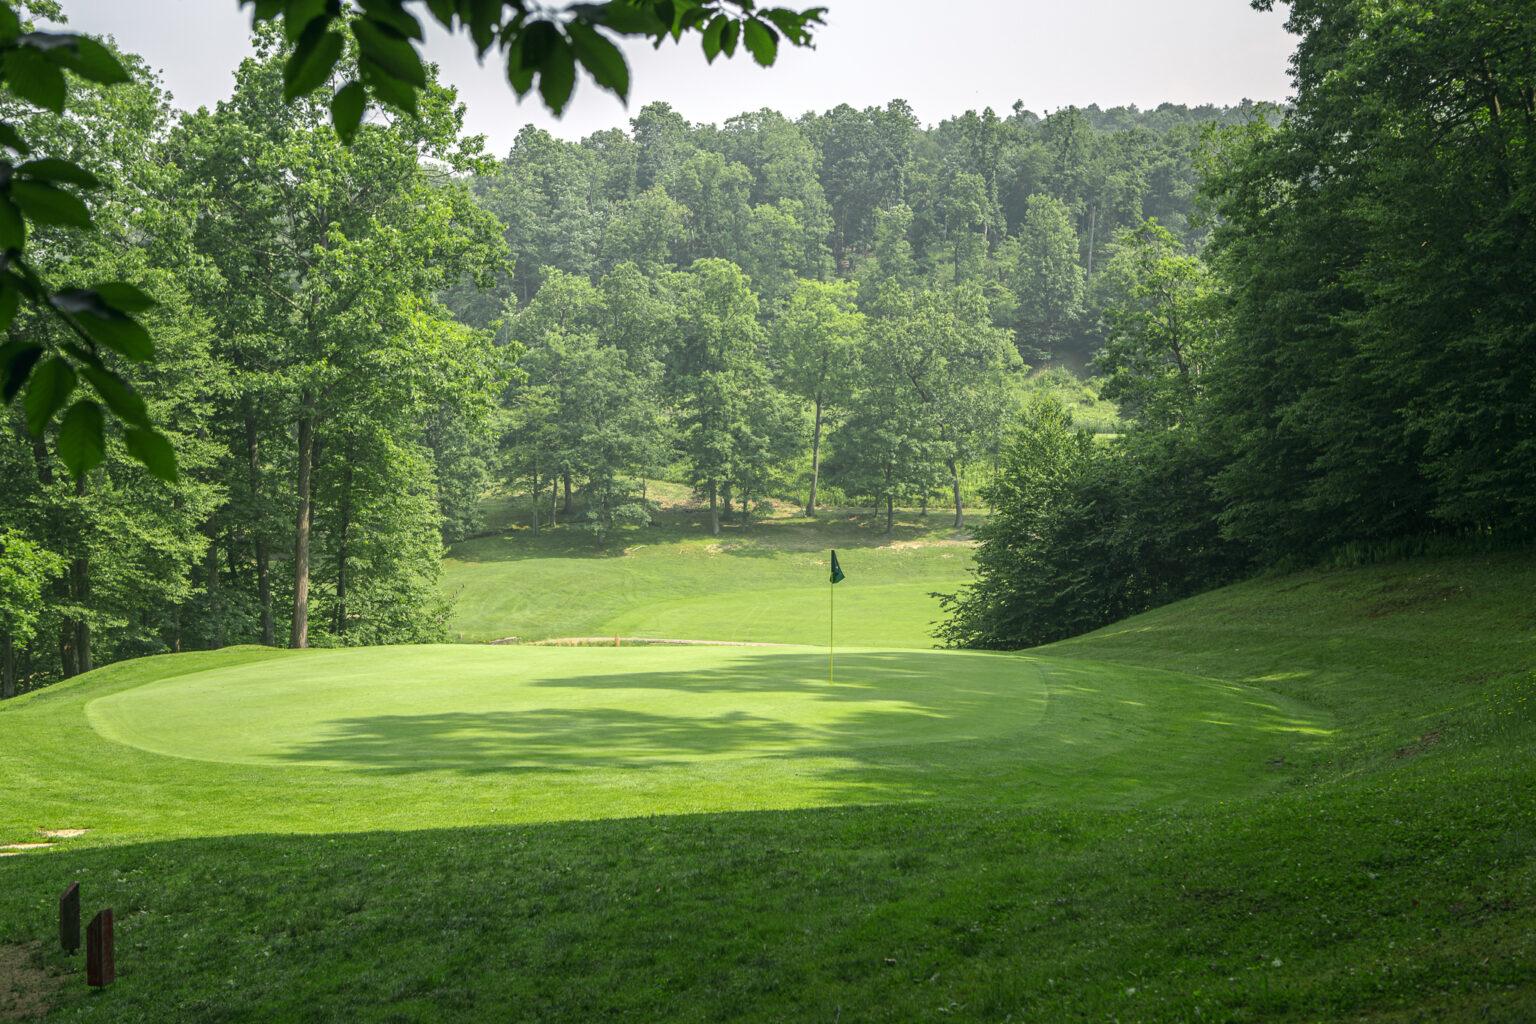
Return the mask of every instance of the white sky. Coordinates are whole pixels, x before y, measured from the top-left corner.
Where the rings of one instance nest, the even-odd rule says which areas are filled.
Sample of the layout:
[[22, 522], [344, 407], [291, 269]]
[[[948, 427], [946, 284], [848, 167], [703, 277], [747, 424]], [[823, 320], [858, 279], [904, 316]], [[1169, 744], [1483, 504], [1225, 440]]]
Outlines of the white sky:
[[[646, 43], [628, 48], [634, 84], [629, 108], [584, 80], [563, 120], [553, 119], [535, 99], [518, 104], [493, 57], [477, 67], [468, 37], [429, 36], [428, 54], [469, 107], [468, 130], [488, 135], [491, 152], [504, 153], [523, 124], [533, 122], [569, 139], [626, 123], [631, 113], [652, 100], [666, 100], [692, 120], [717, 122], [745, 110], [772, 107], [792, 116], [844, 102], [861, 107], [904, 97], [926, 124], [988, 105], [1005, 114], [1017, 99], [1038, 113], [1072, 104], [1234, 103], [1242, 99], [1285, 100], [1290, 94], [1287, 66], [1294, 40], [1282, 30], [1283, 13], [1257, 13], [1246, 0], [784, 0], [784, 6], [825, 6], [831, 9], [814, 51], [783, 50], [775, 68], [759, 69], [743, 54], [709, 68], [698, 49], [697, 36], [655, 53]], [[249, 10], [233, 0], [64, 0], [72, 29], [110, 35], [160, 70], [177, 106], [191, 110], [229, 95], [234, 67], [248, 51]], [[944, 15], [938, 24], [913, 20], [936, 11]]]

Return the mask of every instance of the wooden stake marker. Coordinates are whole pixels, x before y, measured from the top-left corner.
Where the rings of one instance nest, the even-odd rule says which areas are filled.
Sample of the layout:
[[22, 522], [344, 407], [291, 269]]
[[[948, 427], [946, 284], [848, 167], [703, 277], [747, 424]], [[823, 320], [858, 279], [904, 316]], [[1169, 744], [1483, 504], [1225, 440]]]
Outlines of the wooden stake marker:
[[87, 983], [93, 987], [103, 987], [115, 982], [115, 963], [113, 945], [113, 911], [107, 908], [98, 913], [89, 924], [87, 930]]
[[79, 884], [75, 881], [59, 896], [59, 936], [61, 947], [66, 954], [74, 955], [80, 947], [80, 905]]

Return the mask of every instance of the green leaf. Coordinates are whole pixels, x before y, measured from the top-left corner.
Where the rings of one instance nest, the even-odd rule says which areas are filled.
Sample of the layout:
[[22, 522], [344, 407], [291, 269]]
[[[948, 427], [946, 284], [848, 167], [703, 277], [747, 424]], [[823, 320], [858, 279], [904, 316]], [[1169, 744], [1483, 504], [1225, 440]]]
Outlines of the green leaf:
[[540, 66], [539, 87], [541, 96], [550, 110], [557, 115], [562, 113], [572, 94], [575, 83], [575, 65], [572, 51], [563, 38], [560, 38]]
[[707, 62], [712, 64], [721, 51], [723, 33], [729, 21], [724, 15], [716, 15], [702, 33], [702, 46]]
[[338, 135], [345, 144], [350, 145], [356, 136], [366, 109], [366, 89], [359, 81], [351, 81], [338, 90], [332, 99], [330, 107], [333, 124]]
[[327, 79], [344, 52], [344, 40], [340, 34], [326, 29], [326, 22], [316, 19], [305, 32], [284, 65], [284, 100], [290, 102], [319, 88]]
[[778, 34], [764, 22], [753, 19], [745, 22], [744, 42], [754, 59], [760, 66], [769, 67], [775, 62], [778, 45]]
[[26, 237], [26, 224], [16, 206], [6, 197], [0, 195], [0, 250], [19, 250], [24, 248]]
[[364, 58], [359, 62], [359, 69], [363, 80], [367, 86], [380, 101], [413, 117], [418, 111], [418, 99], [417, 90], [409, 85], [393, 77], [372, 62]]
[[611, 41], [592, 28], [579, 22], [573, 22], [567, 27], [577, 57], [599, 85], [613, 92], [623, 99], [627, 99], [630, 86], [630, 71], [621, 50]]
[[17, 176], [48, 182], [62, 182], [86, 188], [98, 188], [101, 184], [100, 180], [93, 174], [71, 161], [55, 158], [44, 158], [23, 163], [14, 169]]
[[722, 50], [728, 58], [735, 55], [740, 34], [740, 23], [732, 20], [727, 25], [722, 34], [721, 46]]
[[283, 25], [284, 33], [290, 43], [296, 43], [317, 19], [321, 22], [321, 31], [330, 24], [331, 19], [326, 10], [326, 0], [286, 0], [283, 4]]
[[55, 356], [44, 362], [33, 371], [25, 400], [26, 423], [30, 432], [35, 436], [41, 436], [48, 424], [67, 401], [77, 383], [77, 375], [71, 366], [62, 358]]
[[88, 36], [74, 36], [72, 46], [51, 52], [52, 58], [58, 63], [86, 79], [104, 85], [122, 84], [130, 81], [130, 76], [116, 55], [98, 40]]
[[175, 482], [178, 476], [175, 452], [168, 440], [156, 431], [138, 428], [131, 428], [124, 431], [124, 440], [129, 453], [146, 467], [153, 476], [168, 482]]
[[126, 313], [136, 313], [145, 311], [158, 305], [157, 301], [136, 286], [123, 282], [110, 282], [95, 286], [93, 290], [110, 308]]
[[352, 22], [353, 32], [358, 42], [361, 55], [384, 73], [398, 81], [419, 88], [427, 86], [425, 69], [414, 47], [409, 43], [380, 29], [376, 24], [365, 19]]
[[133, 361], [142, 362], [154, 357], [154, 344], [147, 331], [133, 318], [120, 314], [109, 317], [88, 313], [76, 315], [76, 321], [91, 339]]
[[634, 4], [605, 4], [589, 3], [573, 5], [571, 11], [581, 20], [605, 26], [623, 35], [638, 35], [653, 36], [666, 32], [670, 26], [670, 20], [664, 23], [658, 15], [654, 7]]
[[103, 367], [82, 366], [81, 371], [97, 393], [105, 402], [108, 408], [125, 424], [150, 429], [151, 425], [144, 400], [122, 377]]
[[70, 193], [42, 182], [16, 180], [11, 183], [11, 197], [28, 219], [39, 224], [49, 224], [88, 229], [92, 226], [91, 216], [88, 209], [82, 200]]
[[44, 354], [44, 348], [35, 344], [18, 340], [12, 340], [0, 346], [0, 398], [8, 405], [22, 389], [35, 365]]
[[759, 11], [759, 16], [766, 19], [776, 26], [786, 38], [798, 45], [804, 45], [810, 42], [810, 34], [806, 26], [813, 22], [820, 22], [825, 9], [813, 9], [798, 13], [781, 7]]
[[534, 80], [534, 70], [514, 63], [509, 59], [507, 70], [508, 82], [519, 97], [525, 96], [532, 87]]
[[541, 20], [533, 22], [524, 27], [518, 38], [518, 51], [520, 66], [531, 70], [540, 68], [562, 38], [556, 26], [550, 22]]
[[423, 32], [420, 21], [402, 7], [400, 0], [358, 0], [366, 17], [386, 30], [406, 39], [424, 40]]
[[21, 28], [20, 19], [14, 9], [7, 4], [0, 4], [0, 42], [10, 42], [20, 35]]
[[14, 126], [8, 123], [0, 122], [0, 143], [21, 155], [27, 155], [31, 150]]
[[60, 114], [64, 110], [67, 94], [64, 73], [37, 50], [29, 47], [21, 47], [6, 52], [4, 71], [7, 87], [19, 97], [37, 106]]
[[102, 462], [105, 455], [104, 420], [100, 406], [92, 400], [80, 400], [71, 406], [61, 422], [58, 439], [58, 453], [73, 476], [79, 479]]
[[284, 0], [240, 0], [241, 6], [249, 4], [253, 7], [253, 19], [256, 23], [260, 23], [272, 20], [284, 11]]

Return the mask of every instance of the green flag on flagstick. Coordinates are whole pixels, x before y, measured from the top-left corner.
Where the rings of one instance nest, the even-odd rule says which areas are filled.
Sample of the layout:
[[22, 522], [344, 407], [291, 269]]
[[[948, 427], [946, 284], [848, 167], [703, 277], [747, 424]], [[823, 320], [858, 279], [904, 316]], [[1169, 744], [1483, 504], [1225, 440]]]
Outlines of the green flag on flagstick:
[[840, 566], [835, 550], [831, 551], [831, 568], [830, 581], [832, 585], [840, 582], [846, 578]]

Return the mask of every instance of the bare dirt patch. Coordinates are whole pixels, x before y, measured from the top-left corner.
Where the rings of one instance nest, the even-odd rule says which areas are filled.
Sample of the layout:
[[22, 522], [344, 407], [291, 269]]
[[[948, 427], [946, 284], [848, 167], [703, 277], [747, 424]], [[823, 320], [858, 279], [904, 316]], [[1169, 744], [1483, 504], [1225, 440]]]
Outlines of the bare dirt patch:
[[946, 538], [894, 541], [883, 546], [889, 550], [905, 550], [925, 548], [971, 548], [976, 546], [976, 541], [968, 536], [961, 538]]
[[1423, 735], [1416, 740], [1397, 749], [1394, 756], [1398, 758], [1407, 758], [1421, 755], [1441, 741], [1442, 735], [1441, 730], [1433, 730]]
[[22, 852], [37, 849], [42, 849], [53, 845], [48, 842], [24, 842], [22, 843], [0, 844], [0, 851], [5, 851]]
[[69, 839], [81, 837], [86, 834], [89, 830], [85, 828], [74, 828], [44, 829], [40, 828], [38, 831], [43, 835], [51, 839]]
[[27, 1021], [40, 1020], [52, 1007], [58, 992], [66, 979], [63, 975], [55, 974], [38, 965], [40, 947], [36, 944], [24, 945], [0, 945], [0, 1021]]

